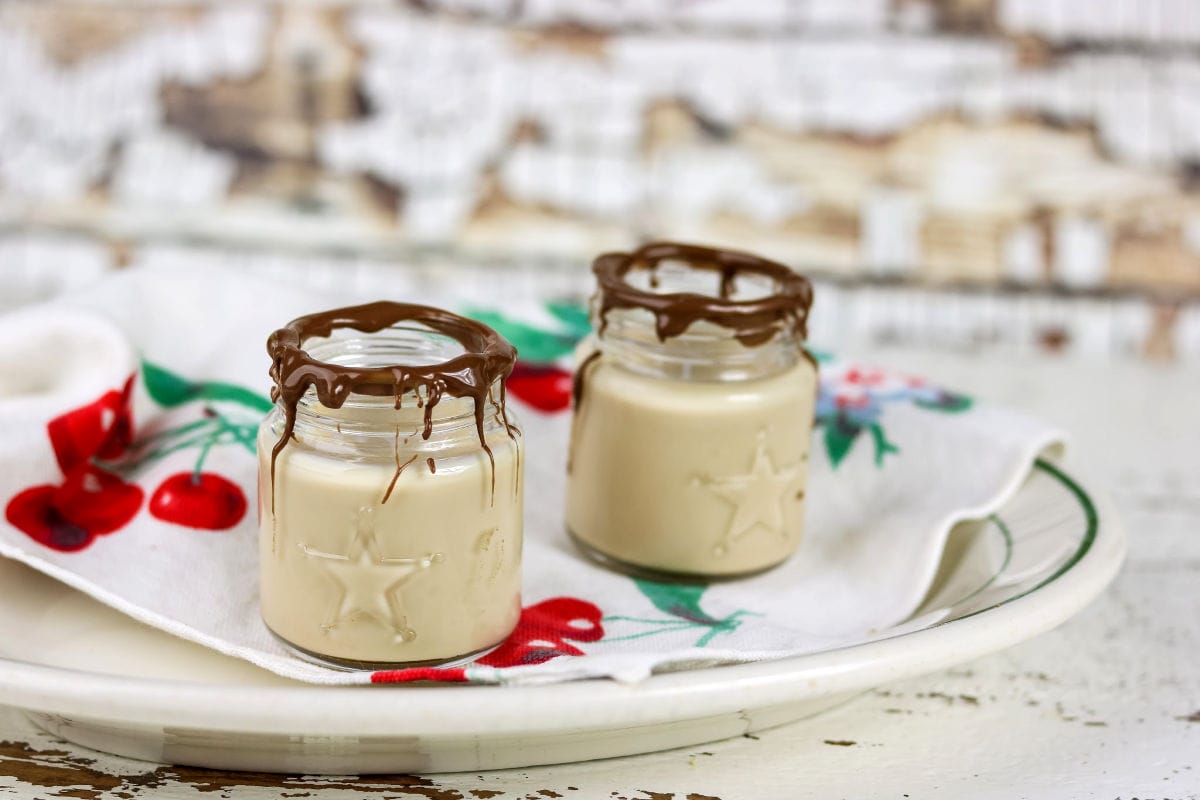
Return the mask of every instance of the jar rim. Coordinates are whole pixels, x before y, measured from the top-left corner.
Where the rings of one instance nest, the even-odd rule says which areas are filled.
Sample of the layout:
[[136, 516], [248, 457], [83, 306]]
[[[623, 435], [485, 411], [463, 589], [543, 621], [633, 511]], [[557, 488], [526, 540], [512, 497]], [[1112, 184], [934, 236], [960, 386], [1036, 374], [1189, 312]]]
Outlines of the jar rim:
[[[669, 242], [652, 242], [632, 252], [605, 253], [596, 258], [592, 268], [598, 283], [598, 331], [602, 336], [607, 324], [607, 314], [614, 309], [644, 309], [654, 315], [656, 334], [661, 341], [680, 335], [694, 322], [704, 320], [732, 331], [735, 337], [746, 346], [759, 345], [773, 338], [783, 324], [802, 340], [807, 336], [807, 318], [812, 302], [812, 286], [807, 278], [783, 264], [740, 251]], [[717, 296], [688, 292], [658, 293], [635, 287], [627, 279], [630, 272], [642, 269], [653, 271], [664, 260], [682, 261], [690, 269], [714, 270], [720, 274], [720, 288]], [[763, 297], [738, 301], [731, 297], [735, 277], [741, 272], [765, 276], [775, 283], [776, 291]]]
[[[299, 317], [271, 334], [266, 347], [271, 358], [272, 400], [282, 405], [286, 426], [272, 453], [272, 480], [278, 455], [294, 437], [298, 403], [312, 389], [322, 405], [338, 410], [353, 393], [381, 396], [391, 393], [398, 408], [403, 394], [425, 388], [423, 438], [429, 439], [433, 424], [433, 410], [444, 395], [473, 400], [476, 431], [482, 448], [492, 458], [484, 430], [485, 403], [496, 380], [501, 381], [500, 416], [511, 439], [514, 428], [508, 423], [503, 380], [510, 376], [516, 360], [516, 349], [490, 326], [449, 311], [426, 305], [382, 301], [340, 308]], [[415, 322], [458, 341], [466, 352], [444, 361], [430, 364], [396, 364], [379, 367], [365, 367], [328, 362], [313, 357], [304, 347], [310, 339], [330, 336], [334, 330], [351, 328], [372, 335], [403, 322]]]
[[[326, 372], [341, 379], [337, 388], [339, 394], [353, 392], [381, 395], [380, 387], [392, 387], [392, 392], [399, 392], [400, 372], [412, 373], [424, 383], [449, 375], [461, 375], [464, 368], [479, 365], [488, 386], [498, 377], [506, 377], [516, 362], [516, 349], [495, 330], [483, 323], [436, 307], [415, 304], [380, 301], [372, 303], [339, 308], [298, 317], [272, 333], [268, 340], [267, 349], [273, 360], [271, 375], [280, 394], [287, 391], [285, 384], [300, 370], [303, 374], [298, 376], [306, 386], [320, 382], [314, 372]], [[396, 364], [371, 367], [358, 367], [339, 364], [314, 357], [305, 350], [308, 340], [330, 336], [335, 330], [353, 329], [368, 334], [378, 333], [403, 322], [415, 322], [459, 342], [466, 352], [444, 361], [426, 364]], [[323, 397], [322, 402], [328, 406], [335, 407]]]

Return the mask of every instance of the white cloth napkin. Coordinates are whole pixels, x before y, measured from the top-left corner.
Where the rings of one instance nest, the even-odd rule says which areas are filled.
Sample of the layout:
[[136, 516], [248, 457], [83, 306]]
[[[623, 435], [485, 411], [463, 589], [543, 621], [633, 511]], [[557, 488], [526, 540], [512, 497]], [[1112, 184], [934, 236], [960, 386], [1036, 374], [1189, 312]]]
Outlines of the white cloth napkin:
[[[300, 681], [329, 684], [432, 680], [508, 683], [550, 682], [604, 676], [632, 682], [658, 671], [731, 662], [776, 659], [886, 636], [915, 612], [934, 577], [947, 535], [956, 521], [988, 515], [1014, 492], [1038, 455], [1061, 440], [1059, 432], [1042, 422], [889, 372], [828, 361], [823, 363], [804, 541], [795, 557], [777, 569], [747, 580], [694, 586], [638, 581], [591, 565], [567, 542], [561, 526], [568, 412], [542, 412], [517, 400], [528, 447], [526, 484], [542, 488], [527, 499], [523, 613], [516, 632], [498, 650], [465, 667], [341, 673], [296, 659], [269, 634], [258, 614], [255, 429], [269, 403], [265, 340], [270, 331], [297, 315], [347, 302], [350, 298], [316, 295], [220, 270], [155, 269], [127, 270], [76, 296], [0, 318], [0, 554], [26, 563], [147, 624]], [[580, 332], [578, 316], [523, 307], [496, 308], [484, 317], [501, 325], [527, 356], [563, 351]], [[544, 396], [563, 375], [532, 370], [516, 393], [547, 409], [559, 405]], [[406, 297], [402, 298], [465, 308], [454, 298]], [[199, 468], [201, 482], [186, 480]]]

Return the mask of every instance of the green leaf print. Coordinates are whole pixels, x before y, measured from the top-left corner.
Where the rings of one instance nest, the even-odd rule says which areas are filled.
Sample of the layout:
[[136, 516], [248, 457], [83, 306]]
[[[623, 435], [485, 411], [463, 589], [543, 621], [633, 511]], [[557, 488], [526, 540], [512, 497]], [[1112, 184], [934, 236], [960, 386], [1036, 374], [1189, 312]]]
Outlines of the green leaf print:
[[516, 320], [498, 312], [479, 310], [467, 310], [467, 315], [493, 328], [517, 348], [519, 359], [524, 362], [539, 363], [552, 363], [572, 352], [577, 341], [578, 337], [571, 334], [550, 332]]
[[849, 452], [862, 428], [852, 424], [844, 424], [842, 420], [836, 419], [833, 423], [824, 426], [824, 442], [826, 451], [832, 465], [836, 468]]
[[579, 339], [591, 332], [591, 323], [588, 311], [585, 307], [574, 303], [548, 302], [546, 306], [547, 310], [566, 327], [569, 332]]
[[672, 584], [635, 579], [638, 588], [657, 608], [673, 616], [713, 625], [716, 621], [701, 609], [699, 602], [708, 587], [702, 584]]
[[882, 466], [885, 455], [899, 453], [900, 449], [889, 440], [886, 437], [883, 427], [877, 423], [872, 423], [870, 429], [875, 447], [875, 462], [876, 466]]
[[935, 399], [916, 398], [914, 404], [923, 409], [954, 413], [962, 412], [971, 409], [974, 400], [969, 396], [947, 392], [941, 392]]
[[606, 641], [630, 640], [672, 631], [701, 629], [705, 631], [696, 642], [695, 647], [705, 647], [717, 634], [731, 632], [737, 629], [741, 623], [740, 616], [759, 616], [747, 610], [740, 610], [722, 619], [711, 616], [700, 607], [700, 601], [708, 586], [701, 584], [686, 584], [666, 583], [634, 578], [634, 583], [644, 596], [658, 609], [668, 615], [667, 619], [658, 619], [623, 616], [606, 616], [605, 621], [625, 621], [651, 626], [649, 630], [618, 637], [607, 637]]
[[834, 358], [833, 354], [827, 351], [819, 350], [806, 345], [805, 348], [808, 352], [818, 364], [823, 364], [832, 362]]
[[274, 407], [269, 399], [241, 386], [220, 382], [193, 382], [147, 360], [142, 361], [142, 370], [146, 389], [155, 402], [167, 408], [176, 407], [195, 400], [220, 401], [236, 403], [250, 409], [264, 413]]

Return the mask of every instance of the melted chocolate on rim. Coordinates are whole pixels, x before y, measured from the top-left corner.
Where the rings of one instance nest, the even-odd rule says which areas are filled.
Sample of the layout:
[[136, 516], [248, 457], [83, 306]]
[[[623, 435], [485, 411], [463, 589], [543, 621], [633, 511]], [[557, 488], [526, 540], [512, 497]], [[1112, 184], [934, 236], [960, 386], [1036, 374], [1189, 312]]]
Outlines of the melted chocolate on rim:
[[[631, 253], [610, 253], [599, 256], [592, 265], [598, 284], [598, 302], [599, 334], [604, 334], [609, 310], [641, 308], [654, 314], [656, 333], [660, 341], [680, 335], [694, 322], [703, 320], [731, 330], [739, 342], [749, 347], [765, 344], [785, 325], [801, 340], [807, 336], [806, 322], [812, 301], [812, 289], [808, 279], [782, 264], [742, 252], [667, 242], [649, 243]], [[626, 279], [628, 273], [637, 269], [651, 270], [651, 286], [656, 284], [655, 268], [664, 260], [684, 261], [690, 268], [717, 271], [721, 277], [718, 297], [689, 292], [658, 293], [633, 287]], [[731, 300], [736, 276], [743, 273], [762, 275], [772, 280], [776, 286], [775, 293], [749, 300]]]
[[[428, 439], [433, 429], [433, 410], [444, 395], [472, 399], [478, 438], [492, 465], [492, 485], [494, 494], [495, 470], [494, 455], [484, 436], [485, 407], [493, 383], [509, 376], [516, 361], [516, 349], [489, 326], [444, 310], [428, 306], [382, 301], [368, 304], [330, 310], [297, 318], [268, 337], [267, 349], [272, 359], [270, 375], [274, 382], [270, 397], [282, 406], [286, 426], [271, 454], [272, 507], [277, 456], [295, 436], [296, 408], [309, 389], [313, 389], [319, 402], [327, 408], [341, 408], [352, 393], [394, 397], [395, 408], [400, 409], [403, 395], [413, 392], [424, 412], [423, 439]], [[321, 361], [308, 354], [303, 345], [310, 339], [330, 336], [334, 330], [347, 328], [374, 334], [401, 322], [416, 322], [459, 342], [467, 352], [441, 363], [416, 366], [398, 364], [378, 367], [353, 367]], [[505, 394], [502, 381], [498, 413], [511, 439], [514, 429], [507, 421]]]
[[[598, 284], [595, 306], [598, 319], [597, 334], [602, 337], [607, 327], [607, 314], [613, 309], [644, 309], [654, 315], [656, 337], [661, 341], [681, 335], [696, 321], [704, 320], [730, 330], [742, 346], [751, 347], [764, 345], [785, 329], [801, 341], [807, 336], [806, 322], [812, 301], [812, 289], [808, 279], [784, 265], [746, 253], [677, 243], [657, 242], [648, 244], [631, 253], [618, 252], [600, 255], [592, 265]], [[718, 296], [689, 293], [659, 293], [636, 288], [625, 278], [634, 269], [650, 270], [649, 284], [653, 289], [659, 287], [658, 264], [665, 260], [684, 261], [690, 268], [717, 271], [720, 277]], [[588, 373], [604, 352], [599, 348], [591, 352], [575, 369], [572, 388], [573, 414], [567, 472], [572, 470], [576, 427], [579, 423]], [[741, 272], [765, 276], [774, 283], [777, 291], [764, 297], [742, 301], [731, 300], [736, 278]], [[801, 357], [817, 368], [814, 357], [798, 342]]]

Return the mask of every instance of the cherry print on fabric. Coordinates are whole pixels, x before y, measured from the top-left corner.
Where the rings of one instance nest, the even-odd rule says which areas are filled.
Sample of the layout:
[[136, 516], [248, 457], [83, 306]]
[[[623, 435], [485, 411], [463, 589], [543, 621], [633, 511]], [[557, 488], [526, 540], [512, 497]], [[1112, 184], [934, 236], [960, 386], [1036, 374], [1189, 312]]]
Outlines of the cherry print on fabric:
[[28, 487], [10, 498], [4, 510], [7, 521], [41, 545], [62, 552], [77, 552], [88, 548], [98, 536], [110, 534], [128, 525], [140, 511], [146, 493], [136, 480], [146, 468], [178, 451], [195, 451], [191, 470], [173, 473], [161, 481], [151, 495], [147, 510], [157, 520], [189, 528], [212, 531], [233, 529], [245, 516], [248, 504], [242, 488], [229, 478], [203, 468], [209, 453], [216, 447], [234, 444], [254, 454], [256, 430], [263, 414], [272, 407], [268, 399], [243, 387], [225, 383], [191, 381], [158, 365], [143, 361], [142, 374], [146, 391], [158, 406], [168, 410], [192, 405], [200, 415], [153, 431], [154, 418], [147, 430], [136, 437], [131, 405], [135, 376], [131, 374], [120, 389], [110, 389], [91, 402], [48, 421], [47, 436], [62, 474], [62, 481]]
[[504, 643], [477, 662], [485, 666], [508, 667], [542, 663], [556, 657], [584, 655], [584, 651], [568, 642], [594, 642], [603, 638], [602, 613], [598, 607], [588, 601], [571, 597], [560, 597], [550, 599], [523, 609], [517, 627]]
[[94, 401], [57, 417], [47, 423], [47, 433], [63, 476], [61, 483], [34, 486], [19, 492], [9, 500], [4, 513], [8, 522], [43, 546], [62, 552], [75, 552], [87, 548], [96, 538], [121, 529], [137, 514], [145, 494], [139, 486], [98, 465], [96, 460], [120, 457], [132, 443], [134, 430], [131, 401], [134, 376], [130, 375], [121, 390], [111, 389]]
[[247, 512], [247, 501], [240, 487], [231, 481], [215, 473], [197, 472], [181, 472], [166, 478], [153, 493], [148, 508], [153, 516], [166, 522], [195, 528], [211, 530], [226, 530], [237, 524]]
[[555, 597], [524, 608], [514, 631], [499, 647], [466, 667], [444, 668], [418, 668], [378, 671], [371, 675], [372, 683], [387, 683], [421, 681], [462, 682], [472, 680], [471, 669], [477, 666], [508, 668], [538, 664], [563, 656], [580, 656], [586, 653], [572, 642], [587, 643], [599, 641], [604, 637], [603, 612], [594, 603], [575, 597]]
[[883, 467], [886, 456], [900, 454], [900, 448], [887, 437], [883, 417], [888, 406], [907, 402], [918, 408], [952, 414], [968, 411], [974, 405], [971, 397], [929, 385], [923, 379], [885, 370], [841, 364], [830, 364], [827, 357], [819, 356], [822, 362], [816, 411], [816, 426], [823, 431], [823, 442], [831, 464], [837, 470], [863, 432], [869, 434], [874, 446], [874, 459], [876, 466]]
[[548, 413], [563, 411], [570, 406], [572, 392], [572, 377], [570, 372], [560, 367], [552, 365], [533, 365], [526, 362], [518, 361], [506, 383], [508, 393], [536, 409]]
[[143, 361], [143, 375], [147, 392], [157, 404], [167, 409], [199, 404], [199, 417], [157, 431], [138, 440], [136, 454], [119, 465], [123, 471], [138, 471], [144, 466], [181, 451], [196, 451], [197, 455], [189, 471], [174, 473], [161, 481], [151, 496], [148, 509], [152, 516], [164, 522], [195, 529], [217, 531], [233, 529], [244, 517], [249, 504], [239, 484], [219, 474], [202, 469], [210, 453], [216, 447], [234, 444], [254, 454], [256, 430], [262, 415], [271, 408], [270, 400], [243, 387], [227, 383], [190, 381], [162, 366]]

